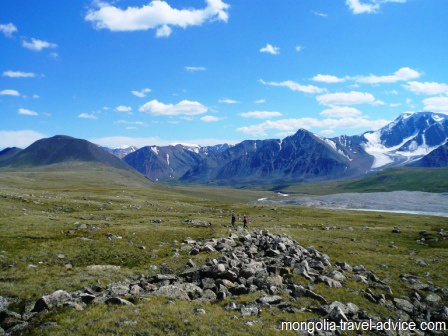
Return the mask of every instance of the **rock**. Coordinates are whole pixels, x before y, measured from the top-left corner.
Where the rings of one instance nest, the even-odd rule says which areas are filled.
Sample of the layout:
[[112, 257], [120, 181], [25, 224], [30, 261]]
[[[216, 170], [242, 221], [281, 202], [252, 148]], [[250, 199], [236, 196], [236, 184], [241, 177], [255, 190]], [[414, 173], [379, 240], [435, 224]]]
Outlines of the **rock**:
[[46, 296], [42, 296], [41, 298], [37, 300], [33, 309], [33, 312], [38, 312], [42, 311], [46, 309], [51, 310], [51, 309], [63, 304], [63, 303], [71, 300], [71, 296], [67, 292], [62, 290], [58, 290], [51, 294]]
[[164, 296], [169, 298], [183, 300], [190, 300], [190, 297], [189, 297], [187, 292], [175, 285], [166, 285], [168, 286], [163, 286], [161, 287], [157, 290], [152, 293], [155, 295]]
[[259, 311], [258, 307], [254, 306], [243, 306], [240, 310], [242, 316], [257, 316], [259, 312]]
[[396, 307], [401, 310], [409, 314], [412, 314], [414, 309], [414, 308], [413, 304], [406, 300], [397, 298], [394, 298], [393, 300]]
[[341, 288], [342, 286], [342, 284], [338, 281], [332, 279], [326, 276], [321, 275], [316, 278], [316, 282], [322, 282], [329, 286], [329, 287], [334, 288]]
[[340, 321], [347, 322], [348, 320], [347, 316], [346, 316], [340, 306], [335, 306], [326, 317], [327, 318], [331, 321], [338, 323], [340, 323]]
[[436, 302], [441, 301], [442, 298], [438, 295], [434, 293], [432, 293], [430, 294], [425, 297], [425, 301], [430, 302]]
[[117, 297], [110, 297], [112, 298], [108, 298], [105, 302], [106, 304], [121, 305], [131, 305], [133, 306], [134, 304], [127, 300]]
[[86, 269], [91, 270], [96, 270], [100, 271], [109, 270], [119, 270], [120, 268], [120, 266], [110, 265], [91, 265], [86, 267], [88, 268]]
[[338, 281], [343, 282], [347, 279], [346, 278], [341, 272], [337, 271], [333, 271], [329, 274], [329, 278], [330, 277]]
[[81, 299], [83, 303], [88, 304], [92, 302], [96, 297], [96, 296], [91, 294], [85, 293], [79, 296]]
[[263, 296], [256, 300], [258, 301], [259, 303], [267, 305], [275, 305], [280, 303], [284, 299], [280, 296], [275, 296], [275, 295], [273, 296]]
[[4, 310], [8, 307], [8, 303], [7, 299], [1, 296], [0, 297], [0, 312]]

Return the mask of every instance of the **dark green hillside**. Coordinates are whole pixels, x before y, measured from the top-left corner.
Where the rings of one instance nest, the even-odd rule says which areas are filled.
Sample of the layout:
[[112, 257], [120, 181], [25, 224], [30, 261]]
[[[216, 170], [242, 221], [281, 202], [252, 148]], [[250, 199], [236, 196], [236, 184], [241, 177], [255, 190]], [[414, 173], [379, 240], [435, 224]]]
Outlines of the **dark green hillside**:
[[370, 192], [395, 191], [400, 190], [414, 191], [433, 192], [439, 193], [448, 191], [448, 168], [444, 167], [445, 168], [394, 168], [385, 170], [371, 176], [350, 182], [342, 185], [343, 190], [347, 191]]
[[15, 147], [8, 147], [10, 148], [6, 148], [1, 151], [0, 152], [0, 164], [6, 162], [16, 155], [22, 151], [22, 149]]
[[86, 140], [78, 139], [67, 136], [56, 135], [50, 138], [42, 139], [37, 141], [22, 151], [4, 161], [0, 161], [0, 166], [7, 166], [15, 168], [28, 167], [33, 167], [73, 161], [88, 162], [98, 162], [118, 169], [127, 170], [133, 169], [118, 158]]

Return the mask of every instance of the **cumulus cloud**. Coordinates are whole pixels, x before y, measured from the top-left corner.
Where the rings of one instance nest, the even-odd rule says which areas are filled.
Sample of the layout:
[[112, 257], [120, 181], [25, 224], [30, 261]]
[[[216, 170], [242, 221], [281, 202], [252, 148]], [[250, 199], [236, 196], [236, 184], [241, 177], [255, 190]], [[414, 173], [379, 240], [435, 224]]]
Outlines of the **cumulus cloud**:
[[267, 44], [266, 46], [260, 49], [260, 52], [273, 54], [274, 55], [278, 55], [280, 52], [280, 48], [278, 47], [272, 46], [271, 44]]
[[381, 7], [382, 4], [387, 3], [404, 3], [408, 0], [346, 0], [346, 4], [354, 14], [373, 13], [377, 13]]
[[336, 118], [342, 118], [353, 117], [358, 116], [362, 114], [358, 109], [352, 107], [344, 106], [334, 106], [330, 108], [323, 111], [319, 113], [324, 116]]
[[218, 102], [221, 103], [231, 104], [235, 104], [239, 103], [238, 101], [226, 98], [221, 98], [223, 99], [219, 99]]
[[184, 100], [176, 104], [165, 104], [156, 100], [151, 100], [153, 101], [148, 102], [139, 108], [140, 112], [148, 113], [148, 114], [156, 116], [172, 116], [187, 115], [187, 116], [203, 114], [207, 112], [208, 108], [200, 103], [195, 101]]
[[18, 91], [10, 89], [8, 89], [0, 91], [0, 95], [5, 95], [16, 96], [20, 96], [20, 93]]
[[47, 136], [43, 134], [36, 131], [30, 130], [6, 131], [0, 130], [0, 148], [14, 147], [25, 148], [34, 142], [43, 138], [46, 138]]
[[185, 69], [190, 72], [200, 71], [204, 71], [207, 69], [204, 67], [200, 67], [190, 66], [186, 66]]
[[138, 97], [142, 98], [146, 97], [146, 94], [152, 91], [151, 90], [150, 88], [145, 88], [139, 91], [131, 91], [132, 93], [133, 94]]
[[448, 97], [432, 97], [423, 100], [424, 106], [424, 110], [427, 111], [444, 113], [448, 114]]
[[89, 119], [94, 120], [98, 119], [98, 117], [92, 114], [82, 113], [78, 115], [78, 118]]
[[14, 33], [18, 31], [16, 26], [14, 24], [10, 23], [6, 24], [0, 24], [0, 32], [4, 34], [6, 37], [10, 38], [12, 37]]
[[316, 97], [316, 99], [320, 104], [328, 106], [339, 105], [351, 105], [369, 103], [371, 104], [374, 103], [375, 99], [373, 95], [369, 93], [365, 93], [354, 91], [352, 91], [347, 93], [345, 92], [334, 93], [330, 94], [326, 94]]
[[408, 67], [403, 67], [395, 72], [395, 73], [391, 75], [381, 76], [372, 75], [366, 76], [360, 76], [356, 78], [357, 82], [370, 84], [391, 83], [395, 83], [401, 81], [406, 81], [420, 77], [421, 75], [419, 72]]
[[124, 9], [116, 7], [106, 2], [95, 2], [97, 8], [90, 9], [85, 16], [85, 20], [92, 22], [95, 28], [100, 29], [107, 29], [111, 31], [135, 31], [142, 30], [157, 29], [156, 34], [157, 37], [168, 37], [171, 33], [171, 26], [176, 26], [184, 28], [191, 26], [199, 26], [207, 22], [219, 20], [227, 23], [229, 5], [220, 0], [206, 0], [207, 6], [202, 9], [176, 9], [171, 7], [167, 2], [160, 0], [155, 0], [141, 7], [128, 7]]
[[132, 112], [132, 108], [130, 106], [126, 106], [120, 105], [122, 106], [117, 106], [115, 109], [115, 111], [120, 112], [130, 113], [131, 110]]
[[330, 75], [326, 75], [318, 74], [312, 78], [312, 80], [317, 82], [332, 83], [338, 83], [343, 82], [347, 79], [345, 78], [340, 78], [336, 76]]
[[200, 118], [202, 121], [207, 122], [215, 122], [221, 120], [221, 119], [215, 116], [214, 116], [206, 115], [208, 116], [204, 116]]
[[18, 114], [32, 116], [38, 116], [38, 113], [34, 111], [22, 108], [19, 108], [18, 113]]
[[325, 92], [327, 90], [311, 85], [302, 85], [293, 81], [289, 80], [281, 82], [264, 82], [266, 81], [260, 79], [259, 82], [264, 85], [283, 87], [286, 87], [294, 91], [298, 91], [306, 93], [313, 93], [313, 94]]
[[331, 119], [331, 118], [322, 120], [314, 118], [296, 118], [284, 119], [273, 121], [268, 120], [260, 124], [237, 128], [237, 131], [246, 134], [254, 136], [265, 136], [267, 135], [266, 131], [272, 129], [287, 132], [295, 131], [300, 128], [309, 129], [313, 127], [327, 129], [365, 128], [369, 128], [374, 130], [382, 127], [391, 121], [385, 120], [370, 120], [366, 117], [360, 117], [356, 118], [350, 117], [337, 119]]
[[252, 111], [248, 112], [242, 113], [239, 115], [245, 118], [249, 118], [266, 119], [282, 116], [283, 115], [279, 112], [275, 111]]
[[18, 78], [29, 78], [36, 77], [36, 74], [29, 72], [15, 71], [7, 70], [9, 71], [4, 71], [2, 75], [3, 77]]
[[46, 48], [56, 48], [57, 46], [57, 44], [52, 43], [45, 41], [44, 41], [37, 39], [32, 38], [31, 41], [32, 42], [22, 41], [22, 46], [28, 49], [35, 51], [41, 51]]
[[415, 93], [420, 94], [436, 95], [437, 94], [448, 94], [448, 85], [444, 83], [428, 82], [422, 82], [412, 81], [403, 86], [408, 90]]

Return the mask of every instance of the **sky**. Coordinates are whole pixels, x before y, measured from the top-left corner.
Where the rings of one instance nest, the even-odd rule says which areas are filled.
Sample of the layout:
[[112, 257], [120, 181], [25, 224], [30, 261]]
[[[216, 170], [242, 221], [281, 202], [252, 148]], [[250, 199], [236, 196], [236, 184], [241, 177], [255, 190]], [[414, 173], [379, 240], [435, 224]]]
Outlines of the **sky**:
[[125, 145], [142, 146], [181, 143], [205, 146], [226, 143], [234, 144], [247, 139], [282, 139], [303, 128], [328, 138], [359, 134], [382, 127], [403, 113], [425, 111], [448, 113], [448, 36], [448, 0], [152, 0], [58, 1], [1, 0], [0, 5], [0, 149], [13, 146], [24, 148], [39, 139], [59, 135], [68, 135], [113, 148]]

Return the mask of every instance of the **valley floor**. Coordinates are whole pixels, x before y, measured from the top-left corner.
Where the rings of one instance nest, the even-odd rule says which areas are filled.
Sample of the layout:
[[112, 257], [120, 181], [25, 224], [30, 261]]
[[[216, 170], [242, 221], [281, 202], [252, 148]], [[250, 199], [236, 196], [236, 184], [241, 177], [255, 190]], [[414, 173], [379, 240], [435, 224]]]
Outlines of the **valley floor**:
[[304, 206], [306, 207], [332, 209], [384, 211], [388, 212], [409, 213], [422, 214], [448, 217], [448, 193], [439, 194], [435, 193], [400, 191], [392, 192], [362, 193], [346, 193], [318, 196], [289, 196], [281, 194], [275, 198], [260, 199], [255, 203], [260, 204], [278, 204]]

